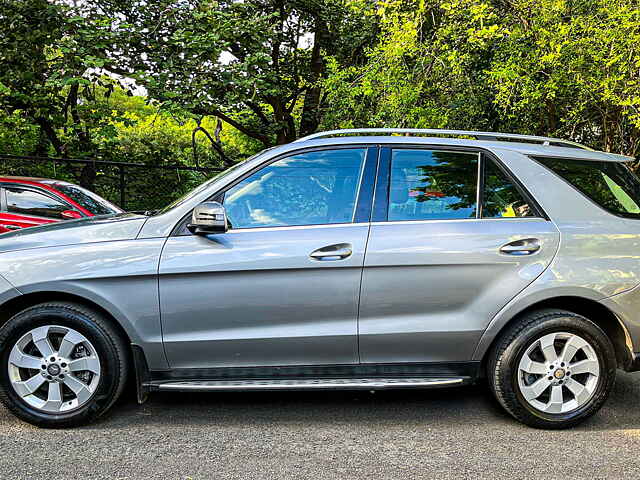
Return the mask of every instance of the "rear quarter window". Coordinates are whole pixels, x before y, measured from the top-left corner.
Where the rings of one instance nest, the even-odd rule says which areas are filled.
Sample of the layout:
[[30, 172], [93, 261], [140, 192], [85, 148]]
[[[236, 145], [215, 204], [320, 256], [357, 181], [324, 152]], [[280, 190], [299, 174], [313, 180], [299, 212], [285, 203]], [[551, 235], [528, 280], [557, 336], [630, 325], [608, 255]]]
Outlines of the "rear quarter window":
[[542, 157], [535, 157], [535, 159], [561, 177], [605, 210], [617, 215], [633, 218], [640, 218], [640, 180], [631, 170], [626, 163]]

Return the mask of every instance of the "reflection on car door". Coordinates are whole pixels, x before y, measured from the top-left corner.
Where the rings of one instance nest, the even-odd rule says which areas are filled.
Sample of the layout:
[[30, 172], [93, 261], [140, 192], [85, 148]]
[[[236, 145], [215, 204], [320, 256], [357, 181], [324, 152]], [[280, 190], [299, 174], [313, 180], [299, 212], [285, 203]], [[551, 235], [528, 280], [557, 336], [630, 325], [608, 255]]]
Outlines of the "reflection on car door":
[[206, 368], [210, 367], [348, 364], [358, 363], [357, 338], [357, 311], [377, 153], [377, 148], [333, 148], [306, 152], [279, 159], [246, 177], [224, 192], [224, 203], [232, 228], [227, 233], [207, 236], [180, 235], [169, 238], [163, 251], [159, 270], [163, 336], [168, 360], [172, 368]]
[[469, 361], [482, 332], [499, 309], [543, 272], [556, 252], [560, 235], [554, 225], [544, 217], [534, 202], [507, 174], [504, 168], [486, 155], [471, 151], [458, 151], [384, 148], [382, 152], [373, 219], [366, 255], [363, 276], [359, 323], [360, 356], [363, 363], [426, 362]]

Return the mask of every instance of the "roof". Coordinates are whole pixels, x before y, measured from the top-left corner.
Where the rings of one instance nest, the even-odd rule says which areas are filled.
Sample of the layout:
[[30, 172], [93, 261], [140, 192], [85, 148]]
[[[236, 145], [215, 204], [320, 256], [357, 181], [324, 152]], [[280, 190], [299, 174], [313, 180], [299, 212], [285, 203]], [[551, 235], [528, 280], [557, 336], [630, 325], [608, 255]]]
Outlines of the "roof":
[[287, 151], [297, 147], [354, 144], [403, 144], [445, 146], [472, 146], [489, 150], [506, 150], [513, 151], [530, 156], [542, 156], [599, 161], [626, 162], [636, 160], [632, 157], [611, 153], [597, 151], [573, 146], [559, 146], [541, 143], [532, 143], [520, 137], [521, 141], [515, 139], [507, 141], [500, 140], [455, 138], [436, 136], [418, 136], [380, 135], [358, 135], [354, 136], [331, 136], [327, 138], [302, 138], [288, 145]]
[[36, 177], [12, 176], [6, 176], [0, 175], [0, 181], [20, 182], [24, 182], [50, 185], [53, 184], [67, 184], [68, 182], [52, 179]]

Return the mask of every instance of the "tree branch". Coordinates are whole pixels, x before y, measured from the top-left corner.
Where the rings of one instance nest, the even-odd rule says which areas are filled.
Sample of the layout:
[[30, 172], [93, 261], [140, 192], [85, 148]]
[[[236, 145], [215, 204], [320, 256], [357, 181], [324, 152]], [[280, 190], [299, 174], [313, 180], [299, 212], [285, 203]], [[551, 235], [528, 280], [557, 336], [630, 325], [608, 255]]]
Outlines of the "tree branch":
[[265, 147], [269, 147], [274, 144], [268, 136], [258, 132], [256, 132], [243, 125], [237, 121], [231, 118], [222, 112], [216, 109], [209, 110], [202, 108], [198, 108], [193, 111], [194, 114], [204, 116], [209, 115], [217, 117], [224, 121], [244, 134], [261, 142]]
[[[213, 150], [215, 150], [218, 154], [226, 167], [232, 166], [234, 162], [226, 155], [220, 145], [211, 135], [205, 128], [199, 124], [192, 132], [192, 145], [195, 165], [199, 168], [199, 165], [197, 160], [197, 156], [196, 141], [195, 142], [196, 135], [199, 131], [203, 132], [210, 142]], [[220, 135], [218, 129], [220, 125], [216, 126], [216, 135]]]
[[246, 105], [253, 111], [265, 127], [269, 127], [270, 123], [268, 119], [265, 115], [260, 105], [250, 101], [245, 101]]

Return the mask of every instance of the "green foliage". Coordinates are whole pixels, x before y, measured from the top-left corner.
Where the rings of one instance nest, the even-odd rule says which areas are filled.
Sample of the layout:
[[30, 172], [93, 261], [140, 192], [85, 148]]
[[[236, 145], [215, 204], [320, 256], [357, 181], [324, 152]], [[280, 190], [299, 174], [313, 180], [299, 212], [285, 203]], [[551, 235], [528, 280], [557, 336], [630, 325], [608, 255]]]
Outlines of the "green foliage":
[[[346, 0], [245, 0], [195, 1], [169, 0], [150, 2], [143, 0], [103, 0], [94, 6], [121, 20], [113, 23], [113, 44], [109, 50], [118, 52], [105, 67], [133, 78], [169, 111], [188, 112], [196, 117], [211, 116], [219, 118], [266, 146], [290, 141], [317, 128], [324, 106], [320, 87], [326, 71], [326, 55], [332, 55], [335, 61], [354, 63], [365, 44], [373, 40], [372, 32], [367, 19], [355, 14]], [[85, 11], [92, 12], [92, 2], [86, 2]]]
[[558, 1], [517, 1], [513, 8], [504, 12], [504, 22], [509, 25], [509, 34], [500, 43], [487, 76], [496, 93], [495, 102], [508, 125], [520, 124], [529, 130], [548, 132], [582, 141], [597, 148], [636, 155], [640, 146], [640, 88], [639, 84], [640, 54], [637, 47], [640, 41], [640, 10], [635, 0], [592, 0], [580, 2]]
[[[334, 105], [332, 114], [327, 116], [325, 124], [329, 126], [394, 126], [424, 128], [428, 127], [487, 128], [491, 121], [491, 109], [487, 109], [489, 93], [481, 81], [490, 37], [499, 35], [494, 25], [495, 15], [478, 2], [453, 1], [441, 4], [422, 0], [410, 1], [390, 0], [382, 3], [376, 14], [379, 18], [382, 30], [378, 44], [369, 53], [369, 61], [365, 66], [343, 69], [333, 62], [332, 73], [327, 81], [330, 102]], [[463, 2], [467, 8], [462, 12]]]
[[640, 11], [636, 0], [587, 0], [580, 2], [569, 0], [516, 0], [508, 2], [473, 0], [389, 0], [379, 3], [376, 13], [382, 29], [377, 45], [368, 51], [368, 63], [344, 69], [336, 62], [330, 62], [331, 73], [326, 82], [332, 110], [323, 123], [328, 128], [358, 126], [399, 126], [464, 128], [550, 135], [574, 139], [599, 149], [637, 155], [640, 147], [640, 54], [637, 47], [640, 40]]

